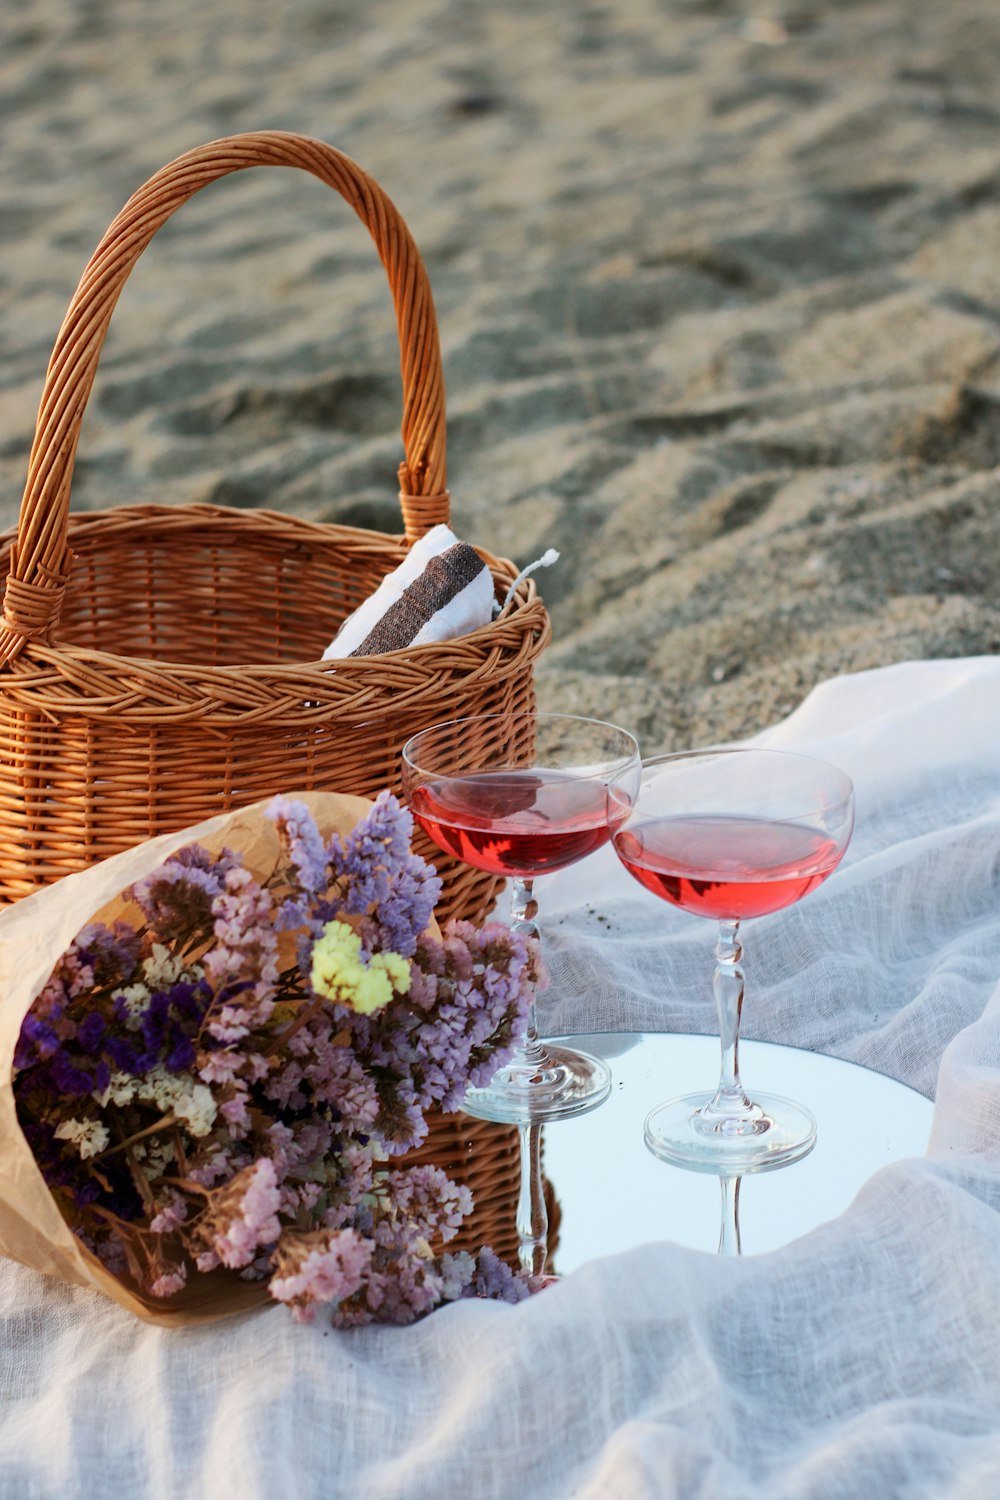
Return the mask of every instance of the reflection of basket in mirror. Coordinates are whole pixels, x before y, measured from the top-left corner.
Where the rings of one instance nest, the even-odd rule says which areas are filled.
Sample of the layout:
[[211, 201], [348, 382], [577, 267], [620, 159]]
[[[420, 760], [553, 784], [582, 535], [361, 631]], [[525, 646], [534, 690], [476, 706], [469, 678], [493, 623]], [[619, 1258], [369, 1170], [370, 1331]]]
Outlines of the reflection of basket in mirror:
[[[519, 1265], [516, 1216], [520, 1182], [519, 1134], [516, 1126], [484, 1121], [464, 1114], [444, 1115], [428, 1115], [429, 1135], [422, 1145], [402, 1159], [401, 1165], [432, 1164], [442, 1168], [456, 1182], [470, 1187], [476, 1205], [447, 1249], [475, 1252], [487, 1244], [514, 1269]], [[542, 1179], [548, 1219], [548, 1267], [550, 1271], [559, 1236], [560, 1209], [550, 1181]]]

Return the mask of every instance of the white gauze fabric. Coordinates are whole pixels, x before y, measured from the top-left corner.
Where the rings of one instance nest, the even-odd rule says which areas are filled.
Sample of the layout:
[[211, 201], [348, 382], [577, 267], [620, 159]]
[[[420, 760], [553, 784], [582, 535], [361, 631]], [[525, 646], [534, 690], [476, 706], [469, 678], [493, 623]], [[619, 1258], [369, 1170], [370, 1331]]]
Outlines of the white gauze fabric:
[[[1000, 661], [981, 659], [903, 665], [828, 682], [760, 742], [825, 755], [856, 778], [858, 829], [843, 868], [799, 906], [746, 926], [746, 1034], [826, 1050], [892, 1074], [937, 1097], [929, 1154], [879, 1171], [844, 1215], [778, 1252], [738, 1260], [657, 1243], [592, 1263], [519, 1307], [463, 1302], [409, 1329], [377, 1328], [340, 1333], [296, 1326], [280, 1307], [183, 1334], [148, 1328], [101, 1299], [9, 1264], [0, 1267], [0, 1496], [149, 1500], [237, 1495], [243, 1500], [569, 1500], [984, 1500], [1000, 1492]], [[553, 983], [543, 1014], [552, 1028], [714, 1030], [710, 985], [712, 924], [674, 912], [643, 893], [606, 852], [536, 886]]]

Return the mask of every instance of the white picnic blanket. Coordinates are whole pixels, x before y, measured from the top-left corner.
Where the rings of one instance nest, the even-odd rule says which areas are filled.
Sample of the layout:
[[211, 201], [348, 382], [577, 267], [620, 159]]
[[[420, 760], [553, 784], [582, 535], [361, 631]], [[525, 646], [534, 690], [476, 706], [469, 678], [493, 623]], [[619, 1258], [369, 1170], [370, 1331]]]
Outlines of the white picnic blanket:
[[[843, 1216], [782, 1250], [748, 1259], [722, 1258], [660, 1242], [590, 1264], [521, 1306], [458, 1303], [413, 1327], [334, 1332], [294, 1325], [280, 1308], [180, 1334], [146, 1327], [103, 1300], [6, 1263], [0, 1266], [0, 1497], [5, 1500], [240, 1496], [240, 1500], [563, 1500], [989, 1500], [1000, 1495], [1000, 659], [911, 663], [827, 682], [761, 742], [826, 755], [856, 778], [858, 827], [844, 867], [802, 905], [747, 926], [745, 1035], [812, 1047], [872, 1066], [937, 1097], [929, 1155], [882, 1169]], [[653, 902], [603, 853], [537, 888], [554, 982], [544, 1008], [551, 1030], [710, 1029], [711, 927]]]

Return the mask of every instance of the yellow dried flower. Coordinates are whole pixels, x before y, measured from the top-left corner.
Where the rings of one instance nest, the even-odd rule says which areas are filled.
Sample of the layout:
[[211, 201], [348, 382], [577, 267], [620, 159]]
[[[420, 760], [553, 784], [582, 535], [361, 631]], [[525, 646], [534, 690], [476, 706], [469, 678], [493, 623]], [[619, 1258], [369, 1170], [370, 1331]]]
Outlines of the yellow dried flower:
[[361, 1014], [369, 1015], [387, 1005], [396, 993], [405, 994], [409, 991], [411, 975], [408, 960], [391, 951], [373, 955], [366, 963], [361, 954], [361, 938], [346, 922], [335, 920], [325, 924], [323, 936], [313, 945], [311, 983], [316, 992]]

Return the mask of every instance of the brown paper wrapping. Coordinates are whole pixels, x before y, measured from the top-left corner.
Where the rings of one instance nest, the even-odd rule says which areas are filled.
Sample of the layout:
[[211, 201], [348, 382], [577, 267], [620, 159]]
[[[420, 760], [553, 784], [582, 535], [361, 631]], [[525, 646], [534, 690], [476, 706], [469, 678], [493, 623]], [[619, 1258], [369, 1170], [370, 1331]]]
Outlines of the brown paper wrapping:
[[[270, 1302], [266, 1284], [243, 1281], [236, 1272], [221, 1270], [193, 1277], [188, 1286], [170, 1299], [152, 1298], [127, 1277], [115, 1277], [71, 1232], [47, 1186], [18, 1124], [12, 1084], [12, 1060], [22, 1021], [62, 954], [82, 928], [94, 920], [110, 923], [129, 909], [120, 894], [185, 845], [196, 841], [215, 854], [227, 846], [241, 853], [249, 867], [260, 877], [274, 868], [281, 846], [272, 822], [261, 815], [270, 799], [174, 833], [161, 836], [39, 890], [0, 913], [0, 1253], [36, 1270], [102, 1292], [146, 1322], [174, 1327], [206, 1322]], [[306, 792], [293, 795], [308, 806], [324, 836], [350, 831], [372, 806], [367, 799], [331, 793]]]

